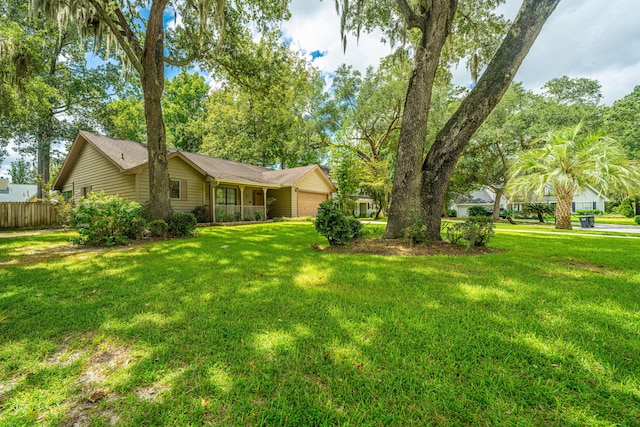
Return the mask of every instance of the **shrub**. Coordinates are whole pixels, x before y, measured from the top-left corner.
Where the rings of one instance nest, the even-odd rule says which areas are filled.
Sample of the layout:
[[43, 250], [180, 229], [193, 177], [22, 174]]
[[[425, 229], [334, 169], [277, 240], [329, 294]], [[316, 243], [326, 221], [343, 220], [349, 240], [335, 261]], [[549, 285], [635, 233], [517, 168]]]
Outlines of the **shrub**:
[[147, 224], [147, 228], [149, 232], [152, 237], [157, 237], [166, 238], [168, 231], [168, 224], [162, 219], [152, 221]]
[[129, 243], [131, 239], [137, 239], [141, 237], [146, 224], [143, 214], [143, 208], [139, 203], [122, 199], [118, 196], [106, 195], [102, 192], [99, 193], [91, 193], [86, 197], [81, 198], [71, 213], [70, 225], [78, 230], [79, 237], [71, 240], [76, 244], [113, 246], [114, 245], [123, 245]]
[[197, 221], [195, 217], [192, 213], [174, 213], [171, 217], [169, 225], [168, 230], [171, 235], [175, 237], [184, 237], [193, 235], [195, 231], [197, 225]]
[[447, 212], [447, 214], [449, 218], [453, 218], [457, 217], [457, 211], [454, 209], [448, 209]]
[[483, 216], [484, 217], [471, 217], [463, 223], [459, 223], [449, 227], [447, 227], [446, 232], [448, 241], [454, 244], [458, 244], [463, 240], [467, 242], [467, 246], [486, 246], [490, 240], [494, 233], [494, 225], [491, 218]]
[[203, 206], [198, 206], [193, 209], [192, 212], [196, 218], [196, 219], [198, 223], [203, 223], [208, 222], [212, 219], [211, 218], [208, 205], [201, 205]]
[[421, 244], [426, 243], [429, 239], [427, 233], [427, 228], [422, 219], [413, 217], [412, 225], [402, 230], [405, 238], [406, 238], [413, 244]]
[[242, 219], [242, 213], [240, 212], [235, 212], [233, 216], [233, 220], [236, 221], [241, 221]]
[[640, 215], [636, 215], [634, 218], [635, 223], [640, 225]]
[[587, 215], [602, 215], [603, 213], [601, 210], [597, 209], [587, 209], [583, 210], [577, 210], [575, 213], [575, 214], [580, 216]]
[[464, 223], [466, 227], [463, 232], [463, 238], [468, 241], [468, 246], [486, 246], [490, 240], [494, 233], [494, 225], [491, 218], [485, 217], [471, 217]]
[[473, 206], [468, 209], [468, 216], [471, 217], [477, 217], [486, 216], [488, 215], [488, 211], [485, 207], [481, 206]]
[[332, 200], [328, 200], [319, 204], [318, 212], [314, 224], [317, 231], [324, 236], [325, 236], [331, 245], [342, 245], [360, 236], [362, 231], [362, 224], [356, 218], [345, 216], [334, 204]]
[[623, 215], [628, 218], [630, 218], [634, 217], [635, 213], [632, 203], [631, 199], [624, 199], [616, 209], [615, 207], [615, 213], [617, 213]]
[[255, 220], [257, 221], [261, 221], [263, 216], [262, 212], [258, 211], [256, 211], [255, 214]]
[[466, 225], [463, 223], [457, 223], [446, 228], [446, 240], [453, 244], [459, 244], [463, 239], [463, 229]]

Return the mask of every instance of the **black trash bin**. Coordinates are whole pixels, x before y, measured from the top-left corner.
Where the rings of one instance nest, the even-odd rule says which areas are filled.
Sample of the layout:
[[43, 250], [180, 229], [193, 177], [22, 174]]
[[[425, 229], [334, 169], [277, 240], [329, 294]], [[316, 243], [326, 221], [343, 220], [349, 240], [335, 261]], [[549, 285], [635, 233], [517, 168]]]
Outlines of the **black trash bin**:
[[579, 216], [581, 228], [594, 228], [595, 224], [595, 221], [594, 216], [591, 215], [587, 216]]

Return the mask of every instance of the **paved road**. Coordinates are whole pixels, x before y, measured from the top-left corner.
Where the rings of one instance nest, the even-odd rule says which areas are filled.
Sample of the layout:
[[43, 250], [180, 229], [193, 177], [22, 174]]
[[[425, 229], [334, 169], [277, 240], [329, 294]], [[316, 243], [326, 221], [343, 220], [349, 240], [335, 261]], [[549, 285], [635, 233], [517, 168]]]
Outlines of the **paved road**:
[[[530, 230], [519, 230], [515, 229], [511, 230], [504, 228], [499, 230], [511, 232], [541, 234], [562, 234], [576, 236], [586, 236], [620, 238], [640, 238], [640, 226], [627, 225], [607, 224], [598, 223], [597, 219], [594, 228], [588, 228], [582, 229], [579, 222], [572, 223], [574, 230], [609, 232], [614, 233], [635, 234], [631, 236], [622, 236], [584, 233], [565, 233], [558, 231]], [[361, 221], [365, 224], [386, 224], [385, 222], [375, 221]], [[519, 222], [528, 222], [537, 223], [537, 220], [519, 220]], [[462, 220], [454, 220], [446, 219], [450, 222], [459, 222]], [[638, 233], [638, 237], [634, 235]]]

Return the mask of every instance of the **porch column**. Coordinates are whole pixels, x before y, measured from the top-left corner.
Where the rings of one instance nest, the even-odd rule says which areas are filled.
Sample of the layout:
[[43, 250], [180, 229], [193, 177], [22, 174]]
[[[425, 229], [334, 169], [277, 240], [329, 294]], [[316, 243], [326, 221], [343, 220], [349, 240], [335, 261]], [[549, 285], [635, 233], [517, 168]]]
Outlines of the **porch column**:
[[241, 185], [239, 186], [240, 190], [240, 194], [241, 220], [244, 219], [244, 192], [245, 186]]
[[267, 194], [268, 188], [264, 187], [262, 187], [263, 197], [263, 214], [264, 212], [263, 219], [266, 220], [267, 220], [267, 205], [266, 207], [267, 201]]
[[216, 195], [217, 181], [214, 181], [210, 183], [210, 209], [212, 222], [216, 222]]

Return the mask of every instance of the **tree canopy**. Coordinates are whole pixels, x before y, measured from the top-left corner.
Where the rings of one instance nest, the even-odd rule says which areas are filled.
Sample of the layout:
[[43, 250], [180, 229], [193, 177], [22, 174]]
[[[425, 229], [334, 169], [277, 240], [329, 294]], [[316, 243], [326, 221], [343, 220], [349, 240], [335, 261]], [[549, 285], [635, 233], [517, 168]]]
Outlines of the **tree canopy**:
[[[165, 65], [186, 66], [197, 60], [210, 63], [219, 60], [222, 49], [233, 50], [233, 44], [239, 36], [249, 34], [248, 24], [253, 23], [256, 30], [267, 29], [272, 22], [288, 16], [288, 2], [284, 0], [249, 0], [229, 2], [224, 0], [173, 1], [169, 0], [135, 1], [129, 2], [106, 0], [82, 0], [75, 2], [52, 2], [48, 0], [31, 0], [30, 9], [57, 24], [62, 33], [75, 24], [83, 40], [92, 39], [107, 52], [114, 51], [125, 69], [135, 70], [140, 80], [143, 95], [149, 160], [149, 216], [154, 219], [164, 218], [168, 220], [172, 212], [169, 195], [169, 183], [166, 132], [161, 103], [165, 80], [164, 75]], [[166, 13], [171, 13], [177, 18], [169, 26], [165, 21]]]
[[[503, 95], [546, 20], [558, 4], [560, 0], [525, 0], [514, 22], [505, 33], [506, 23], [492, 12], [500, 0], [449, 1], [445, 0], [396, 1], [338, 0], [336, 4], [342, 16], [343, 30], [356, 33], [380, 27], [392, 41], [399, 40], [410, 31], [409, 38], [414, 41], [414, 63], [407, 90], [393, 182], [392, 198], [385, 238], [397, 238], [417, 217], [424, 221], [429, 239], [440, 240], [440, 219], [449, 182], [458, 158], [473, 134], [487, 117]], [[428, 120], [435, 78], [439, 66], [465, 57], [475, 79], [484, 67], [484, 72], [447, 122], [438, 132], [425, 157]]]

